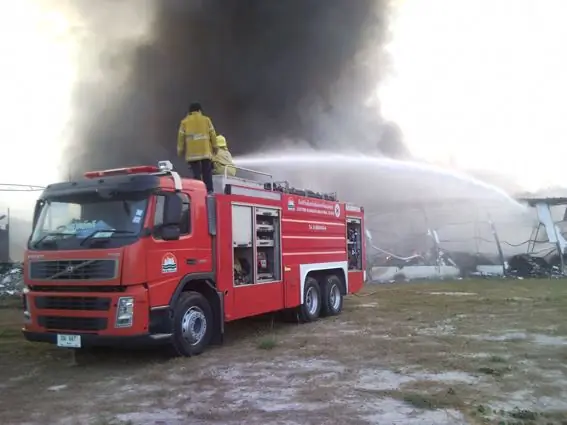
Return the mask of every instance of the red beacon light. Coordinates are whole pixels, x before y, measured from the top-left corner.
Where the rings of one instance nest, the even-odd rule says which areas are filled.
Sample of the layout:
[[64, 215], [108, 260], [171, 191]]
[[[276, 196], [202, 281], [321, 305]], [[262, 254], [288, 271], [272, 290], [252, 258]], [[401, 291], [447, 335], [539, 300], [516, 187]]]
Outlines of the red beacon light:
[[86, 172], [84, 175], [85, 178], [91, 178], [104, 177], [118, 175], [138, 174], [147, 173], [156, 173], [160, 171], [159, 167], [153, 166], [135, 166], [131, 167], [114, 169], [107, 170]]

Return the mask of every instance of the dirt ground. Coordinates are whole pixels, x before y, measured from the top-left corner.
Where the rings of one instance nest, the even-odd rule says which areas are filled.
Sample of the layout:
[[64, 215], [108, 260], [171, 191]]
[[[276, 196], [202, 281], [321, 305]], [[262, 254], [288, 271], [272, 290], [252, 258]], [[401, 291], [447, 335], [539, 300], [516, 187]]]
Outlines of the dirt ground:
[[0, 306], [0, 416], [2, 424], [248, 424], [316, 425], [327, 424], [441, 425], [456, 424], [567, 424], [567, 280], [502, 281], [497, 280], [367, 286], [360, 295], [347, 297], [342, 315], [303, 325], [276, 322], [270, 316], [228, 325], [225, 345], [191, 359], [172, 359], [155, 350], [134, 352], [99, 350], [80, 356], [76, 366], [69, 351], [23, 341], [19, 331], [21, 314], [14, 306]]

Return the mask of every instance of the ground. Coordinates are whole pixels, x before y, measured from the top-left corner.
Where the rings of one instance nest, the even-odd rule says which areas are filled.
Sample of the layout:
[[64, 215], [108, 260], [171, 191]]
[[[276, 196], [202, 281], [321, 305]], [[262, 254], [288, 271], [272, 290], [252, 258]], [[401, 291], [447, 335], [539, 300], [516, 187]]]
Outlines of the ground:
[[342, 315], [302, 325], [277, 322], [269, 316], [228, 325], [226, 343], [194, 358], [171, 359], [158, 351], [127, 352], [102, 350], [81, 355], [74, 365], [70, 352], [23, 341], [19, 332], [21, 314], [14, 306], [0, 307], [0, 413], [3, 424], [243, 424], [382, 424], [386, 425], [505, 424], [567, 424], [567, 280], [468, 281], [367, 286], [360, 295], [347, 297]]

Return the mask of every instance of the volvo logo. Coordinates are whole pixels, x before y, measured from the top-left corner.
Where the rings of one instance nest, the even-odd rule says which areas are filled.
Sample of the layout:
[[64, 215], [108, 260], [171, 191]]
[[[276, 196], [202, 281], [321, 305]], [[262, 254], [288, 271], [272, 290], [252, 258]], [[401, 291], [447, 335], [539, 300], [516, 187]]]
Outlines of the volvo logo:
[[[64, 279], [68, 279], [73, 278], [83, 279], [87, 277], [77, 277], [72, 274], [84, 268], [97, 261], [98, 260], [87, 260], [77, 264], [69, 264], [69, 262], [67, 266], [62, 266], [60, 270], [47, 279], [55, 280], [59, 278]], [[75, 261], [77, 260], [72, 260]]]

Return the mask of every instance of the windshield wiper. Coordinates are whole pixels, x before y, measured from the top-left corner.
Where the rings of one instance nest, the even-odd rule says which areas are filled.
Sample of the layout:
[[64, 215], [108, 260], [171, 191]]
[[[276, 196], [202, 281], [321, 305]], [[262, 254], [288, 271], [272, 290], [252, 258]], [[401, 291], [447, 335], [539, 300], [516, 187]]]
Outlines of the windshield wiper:
[[[73, 233], [53, 232], [51, 232], [46, 234], [39, 239], [35, 242], [32, 245], [33, 248], [37, 248], [47, 237], [52, 236], [71, 236], [75, 234]], [[50, 241], [51, 242], [56, 243], [56, 242], [55, 238], [54, 240]]]
[[114, 234], [136, 234], [136, 232], [124, 230], [104, 230], [101, 229], [94, 231], [88, 235], [81, 241], [79, 245], [82, 246], [86, 241], [91, 239], [95, 236], [100, 233], [111, 233], [111, 235], [104, 237], [103, 237], [99, 240], [108, 240], [112, 238]]
[[126, 211], [127, 216], [130, 216], [131, 214], [131, 208], [129, 202], [127, 200], [123, 200], [123, 206], [125, 213]]

